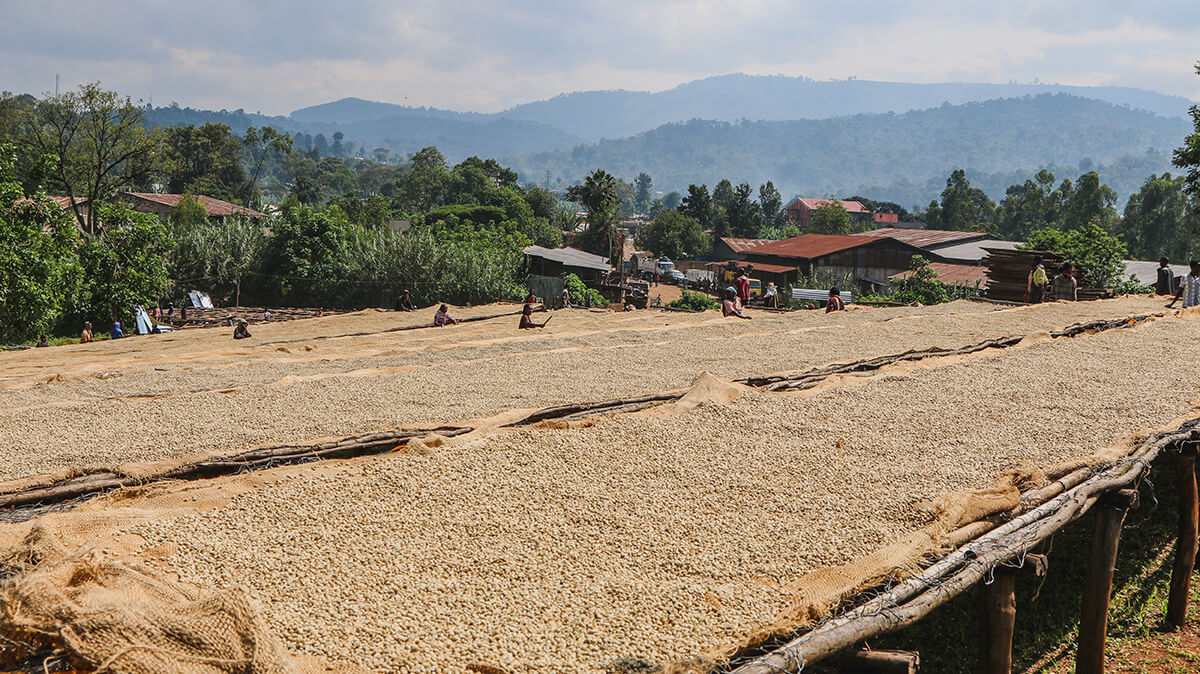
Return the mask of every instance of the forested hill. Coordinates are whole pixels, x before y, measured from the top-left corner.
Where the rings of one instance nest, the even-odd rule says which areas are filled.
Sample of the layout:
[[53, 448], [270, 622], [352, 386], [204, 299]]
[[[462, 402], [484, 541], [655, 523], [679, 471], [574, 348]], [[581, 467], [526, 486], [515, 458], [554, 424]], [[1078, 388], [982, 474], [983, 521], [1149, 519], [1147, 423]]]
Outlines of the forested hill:
[[[653, 176], [657, 189], [683, 189], [690, 183], [712, 183], [729, 176], [758, 185], [770, 179], [786, 194], [866, 193], [907, 205], [927, 202], [943, 188], [945, 177], [955, 168], [967, 169], [995, 199], [1002, 196], [1012, 177], [1046, 167], [1110, 168], [1101, 177], [1123, 195], [1135, 190], [1149, 173], [1170, 169], [1170, 153], [1190, 129], [1181, 118], [1168, 118], [1103, 102], [1061, 94], [1042, 95], [934, 108], [902, 114], [868, 114], [830, 119], [731, 123], [698, 120], [668, 124], [633, 137], [578, 146], [572, 150], [531, 154], [510, 161], [526, 178], [538, 180], [547, 172], [572, 183], [599, 166], [618, 176], [631, 177], [643, 171]], [[1117, 176], [1118, 168], [1129, 176]]]
[[699, 119], [734, 122], [739, 120], [772, 121], [825, 118], [868, 113], [900, 113], [939, 106], [944, 103], [957, 104], [1048, 93], [1065, 93], [1144, 110], [1166, 117], [1185, 117], [1191, 102], [1181, 97], [1126, 87], [1086, 87], [1046, 84], [937, 83], [927, 84], [857, 80], [817, 81], [801, 77], [730, 75], [695, 80], [666, 91], [652, 92], [617, 90], [567, 93], [545, 100], [522, 104], [498, 113], [484, 114], [411, 107], [350, 98], [297, 110], [290, 115], [293, 121], [345, 124], [375, 120], [420, 117], [485, 122], [500, 118], [536, 122], [591, 141], [624, 138], [668, 123]]
[[172, 106], [148, 109], [146, 113], [146, 121], [153, 126], [201, 125], [210, 122], [227, 124], [236, 134], [244, 133], [247, 128], [268, 126], [291, 133], [322, 134], [328, 137], [339, 131], [357, 146], [369, 150], [381, 146], [400, 156], [412, 154], [427, 146], [435, 145], [449, 158], [457, 162], [469, 156], [496, 157], [569, 148], [581, 142], [581, 138], [533, 121], [388, 106], [390, 117], [365, 119], [351, 115], [339, 122], [323, 121], [300, 117], [265, 116], [243, 111], [212, 111]]

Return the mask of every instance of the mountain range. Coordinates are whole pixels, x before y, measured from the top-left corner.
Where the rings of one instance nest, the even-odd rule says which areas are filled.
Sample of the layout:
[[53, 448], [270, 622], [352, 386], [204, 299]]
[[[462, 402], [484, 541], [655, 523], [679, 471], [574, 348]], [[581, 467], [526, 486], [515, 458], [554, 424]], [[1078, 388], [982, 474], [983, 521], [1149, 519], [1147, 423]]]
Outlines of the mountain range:
[[1170, 151], [1178, 146], [1190, 126], [1183, 120], [1191, 102], [1183, 98], [1125, 87], [1080, 87], [1045, 84], [915, 84], [852, 80], [821, 82], [803, 78], [730, 75], [697, 80], [663, 92], [599, 91], [570, 93], [488, 114], [402, 106], [351, 98], [297, 110], [285, 117], [173, 107], [149, 109], [148, 120], [157, 125], [222, 121], [240, 133], [248, 127], [269, 125], [294, 133], [342, 133], [360, 149], [383, 147], [403, 155], [434, 144], [454, 163], [468, 156], [494, 157], [518, 169], [523, 179], [554, 184], [573, 183], [597, 167], [629, 180], [643, 170], [653, 176], [657, 190], [683, 189], [691, 182], [712, 184], [724, 177], [757, 185], [771, 179], [785, 193], [820, 195], [859, 192], [908, 205], [924, 203], [939, 192], [949, 171], [961, 167], [994, 198], [1002, 197], [1005, 188], [1042, 168], [1052, 168], [1059, 177], [1076, 177], [1083, 168], [1103, 170], [1102, 177], [1124, 197], [1152, 172], [1170, 170]]

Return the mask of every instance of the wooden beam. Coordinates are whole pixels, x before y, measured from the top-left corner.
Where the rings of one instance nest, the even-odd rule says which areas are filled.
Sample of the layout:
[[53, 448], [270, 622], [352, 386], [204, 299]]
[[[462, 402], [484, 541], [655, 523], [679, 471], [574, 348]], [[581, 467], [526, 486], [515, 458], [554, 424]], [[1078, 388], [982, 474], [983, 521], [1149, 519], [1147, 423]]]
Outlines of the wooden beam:
[[920, 658], [918, 653], [905, 651], [857, 650], [851, 650], [845, 652], [837, 658], [838, 670], [846, 674], [915, 674], [919, 669]]
[[1130, 488], [1105, 494], [1100, 497], [1096, 514], [1088, 565], [1083, 592], [1075, 674], [1104, 674], [1104, 654], [1109, 604], [1121, 529], [1126, 514], [1137, 498], [1137, 491]]
[[1177, 628], [1185, 626], [1189, 601], [1190, 583], [1195, 564], [1200, 526], [1200, 502], [1198, 498], [1195, 468], [1197, 444], [1189, 442], [1184, 444], [1176, 461], [1176, 481], [1178, 493], [1179, 518], [1175, 560], [1172, 575], [1166, 621]]

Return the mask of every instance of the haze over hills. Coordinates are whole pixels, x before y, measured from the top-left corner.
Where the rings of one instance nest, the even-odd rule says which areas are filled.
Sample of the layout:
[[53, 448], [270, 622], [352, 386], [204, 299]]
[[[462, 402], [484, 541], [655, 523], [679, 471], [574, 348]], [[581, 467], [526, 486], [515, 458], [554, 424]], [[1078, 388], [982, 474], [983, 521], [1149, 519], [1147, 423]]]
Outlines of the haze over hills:
[[[469, 156], [494, 157], [517, 169], [525, 180], [556, 185], [575, 183], [598, 167], [630, 181], [641, 170], [651, 174], [658, 190], [685, 189], [690, 182], [712, 184], [724, 177], [757, 185], [770, 179], [786, 194], [860, 193], [909, 205], [923, 204], [940, 192], [949, 171], [960, 167], [993, 198], [1001, 198], [1006, 188], [1049, 166], [1061, 180], [1093, 169], [1124, 198], [1150, 174], [1171, 170], [1170, 154], [1190, 128], [1183, 118], [1190, 101], [1143, 90], [1115, 87], [1065, 87], [1056, 85], [916, 84], [856, 81], [820, 82], [796, 78], [731, 75], [695, 81], [664, 92], [597, 91], [568, 94], [495, 113], [459, 112], [347, 99], [295, 111], [289, 117], [268, 117], [237, 111], [213, 112], [174, 107], [153, 109], [147, 114], [152, 124], [165, 125], [221, 121], [240, 133], [250, 126], [268, 125], [295, 133], [331, 135], [338, 130], [363, 151], [382, 146], [402, 156], [434, 144], [454, 163]], [[1028, 92], [1045, 90], [1083, 92], [1085, 96]], [[970, 99], [1015, 93], [1024, 96], [976, 101]], [[621, 135], [625, 136], [597, 142], [584, 139]]]
[[617, 91], [588, 91], [563, 94], [550, 99], [518, 105], [502, 112], [485, 114], [410, 107], [351, 98], [297, 110], [290, 115], [295, 121], [343, 124], [391, 118], [426, 116], [482, 123], [499, 118], [529, 121], [551, 126], [589, 141], [623, 138], [669, 123], [700, 119], [731, 122], [740, 120], [773, 121], [826, 118], [865, 113], [905, 112], [937, 106], [1049, 93], [1066, 93], [1148, 111], [1164, 117], [1184, 117], [1191, 103], [1186, 99], [1128, 87], [1087, 87], [1050, 84], [1011, 84], [955, 83], [923, 84], [857, 80], [817, 81], [806, 78], [733, 74], [692, 81], [662, 92]]

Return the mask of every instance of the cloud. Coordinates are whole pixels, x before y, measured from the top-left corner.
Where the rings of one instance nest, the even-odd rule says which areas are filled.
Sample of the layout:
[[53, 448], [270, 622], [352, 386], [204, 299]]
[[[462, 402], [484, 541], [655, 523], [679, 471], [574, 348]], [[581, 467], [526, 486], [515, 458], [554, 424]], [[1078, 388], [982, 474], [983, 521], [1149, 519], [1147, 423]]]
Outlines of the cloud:
[[53, 87], [55, 73], [62, 73], [65, 86], [96, 80], [131, 96], [196, 106], [256, 110], [277, 114], [346, 95], [416, 105], [491, 111], [573, 90], [620, 88], [659, 90], [696, 78], [732, 72], [909, 81], [1030, 81], [1137, 86], [1200, 99], [1200, 82], [1191, 69], [1200, 54], [1192, 38], [1200, 27], [1200, 4], [1150, 0], [1134, 5], [1116, 0], [1068, 1], [1021, 0], [983, 7], [948, 0], [799, 3], [782, 0], [614, 0], [603, 2], [449, 0], [440, 3], [378, 0], [255, 2], [232, 0], [180, 3], [163, 0], [118, 0], [112, 3], [42, 0], [36, 3], [12, 3], [0, 28], [0, 89], [41, 93]]

